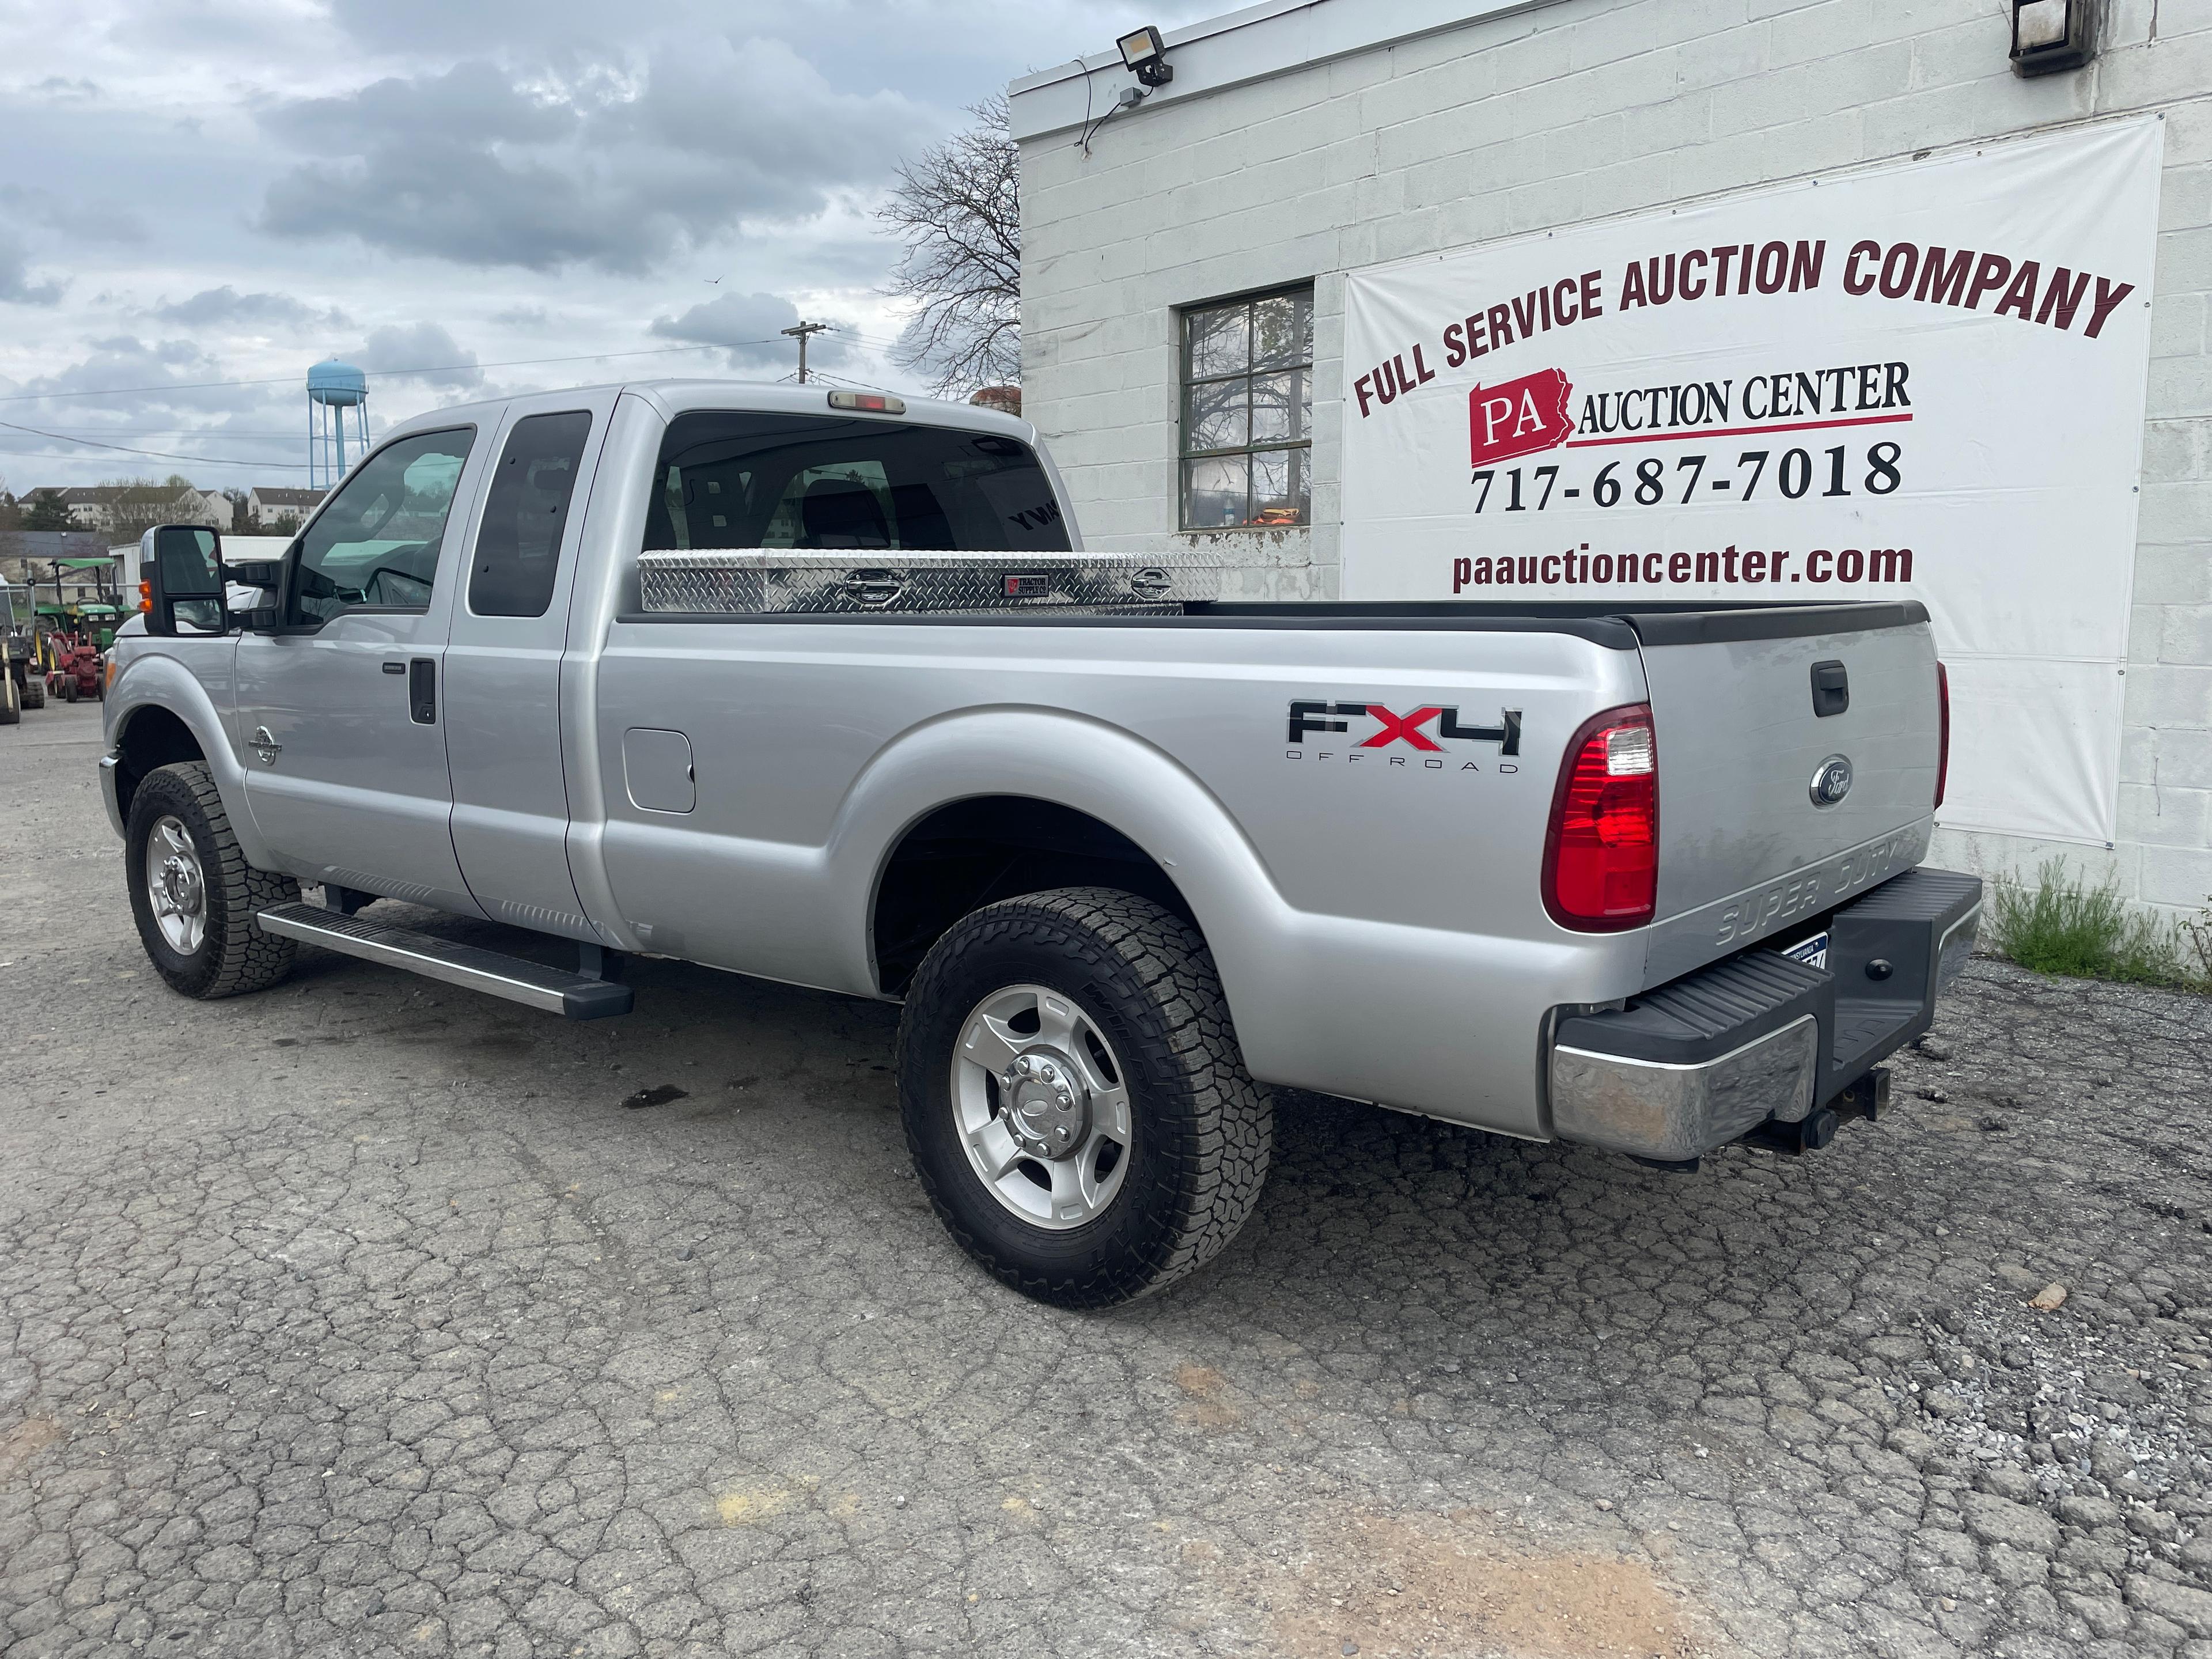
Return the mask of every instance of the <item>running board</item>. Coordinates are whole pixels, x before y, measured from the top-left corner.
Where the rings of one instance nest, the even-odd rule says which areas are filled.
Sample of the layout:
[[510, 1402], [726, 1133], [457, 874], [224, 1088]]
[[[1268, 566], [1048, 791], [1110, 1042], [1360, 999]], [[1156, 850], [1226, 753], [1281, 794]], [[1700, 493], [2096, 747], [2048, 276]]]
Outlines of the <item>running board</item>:
[[255, 921], [264, 932], [316, 945], [324, 948], [580, 1020], [613, 1017], [632, 1011], [632, 988], [464, 944], [459, 944], [302, 902], [274, 904], [258, 913]]

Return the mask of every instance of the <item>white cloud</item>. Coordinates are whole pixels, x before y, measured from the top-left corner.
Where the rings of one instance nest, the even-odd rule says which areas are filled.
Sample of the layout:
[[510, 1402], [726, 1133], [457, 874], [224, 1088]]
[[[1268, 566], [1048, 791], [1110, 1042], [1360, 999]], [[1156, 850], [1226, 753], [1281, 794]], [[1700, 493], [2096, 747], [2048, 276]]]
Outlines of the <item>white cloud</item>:
[[349, 319], [337, 308], [318, 309], [290, 295], [267, 292], [240, 293], [228, 284], [202, 291], [184, 301], [156, 306], [152, 313], [162, 321], [208, 331], [258, 331], [270, 327], [300, 331], [348, 327]]
[[0, 301], [17, 304], [50, 306], [57, 303], [64, 292], [58, 281], [34, 281], [30, 274], [28, 250], [26, 241], [3, 224], [0, 224]]
[[433, 322], [420, 321], [406, 325], [386, 325], [373, 331], [363, 345], [348, 359], [375, 378], [374, 388], [419, 386], [434, 387], [441, 392], [477, 390], [485, 383], [476, 351], [463, 349], [445, 328]]
[[[771, 294], [732, 292], [690, 307], [681, 316], [656, 318], [650, 329], [656, 336], [721, 347], [721, 360], [730, 368], [757, 371], [770, 368], [781, 371], [795, 363], [795, 342], [781, 332], [801, 321], [799, 309], [791, 301]], [[809, 341], [809, 363], [826, 367], [848, 362], [854, 354], [848, 340], [837, 332], [814, 335]], [[816, 315], [808, 320], [829, 320]]]
[[656, 51], [635, 77], [603, 69], [565, 81], [550, 81], [477, 59], [430, 76], [380, 80], [349, 95], [280, 105], [260, 117], [270, 133], [313, 156], [270, 184], [258, 226], [279, 237], [356, 239], [374, 248], [482, 267], [514, 266], [547, 273], [580, 264], [623, 274], [646, 274], [755, 220], [796, 224], [822, 212], [833, 191], [877, 186], [904, 149], [936, 134], [941, 118], [896, 93], [840, 94], [782, 43], [711, 39]]
[[[854, 332], [815, 337], [810, 358], [854, 380], [909, 385], [882, 356], [902, 318], [878, 292], [898, 250], [875, 232], [869, 214], [898, 156], [964, 122], [963, 107], [1025, 71], [1107, 46], [1119, 28], [1210, 14], [1229, 0], [77, 0], [0, 11], [0, 420], [126, 445], [276, 465], [301, 459], [305, 372], [333, 349], [368, 368], [479, 365], [459, 374], [372, 380], [371, 430], [456, 398], [672, 371], [782, 374], [797, 354], [777, 331], [799, 316], [848, 322]], [[92, 483], [119, 470], [112, 456], [69, 457], [66, 441], [0, 434], [0, 465], [15, 483]], [[287, 474], [209, 463], [203, 483], [287, 482]]]

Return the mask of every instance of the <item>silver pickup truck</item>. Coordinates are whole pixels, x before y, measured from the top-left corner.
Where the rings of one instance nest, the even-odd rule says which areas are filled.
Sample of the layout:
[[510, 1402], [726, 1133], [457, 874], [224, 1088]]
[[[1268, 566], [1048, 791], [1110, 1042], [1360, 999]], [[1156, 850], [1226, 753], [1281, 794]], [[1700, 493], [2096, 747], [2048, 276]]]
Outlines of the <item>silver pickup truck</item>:
[[[627, 1011], [618, 953], [648, 954], [903, 1005], [897, 1062], [906, 1129], [921, 1180], [955, 1238], [1007, 1285], [1064, 1305], [1111, 1304], [1172, 1281], [1223, 1248], [1252, 1207], [1269, 1160], [1273, 1087], [1324, 1091], [1516, 1137], [1577, 1140], [1680, 1170], [1730, 1141], [1802, 1153], [1885, 1103], [1884, 1056], [1919, 1033], [1974, 940], [1978, 880], [1920, 866], [1944, 785], [1947, 695], [1918, 605], [1688, 606], [1631, 602], [1519, 605], [1234, 603], [1202, 560], [1085, 555], [1059, 480], [1028, 424], [980, 409], [850, 392], [676, 381], [531, 396], [419, 416], [368, 453], [278, 561], [225, 562], [214, 532], [170, 526], [147, 535], [143, 615], [117, 642], [100, 774], [145, 951], [171, 988], [207, 999], [274, 984], [301, 940], [583, 1019]], [[534, 931], [516, 956], [432, 936], [363, 911], [385, 898]]]

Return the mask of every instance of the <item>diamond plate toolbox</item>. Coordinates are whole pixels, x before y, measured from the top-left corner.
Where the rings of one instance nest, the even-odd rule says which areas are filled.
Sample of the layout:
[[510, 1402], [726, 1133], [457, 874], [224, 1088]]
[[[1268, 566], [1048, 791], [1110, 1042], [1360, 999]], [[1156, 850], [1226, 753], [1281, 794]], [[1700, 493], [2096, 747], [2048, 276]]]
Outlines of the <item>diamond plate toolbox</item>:
[[646, 551], [639, 556], [640, 606], [645, 612], [695, 614], [1008, 612], [1034, 610], [1109, 614], [1174, 614], [1186, 603], [1218, 597], [1222, 568], [1182, 555], [898, 553], [863, 563], [851, 553], [750, 550], [721, 551]]

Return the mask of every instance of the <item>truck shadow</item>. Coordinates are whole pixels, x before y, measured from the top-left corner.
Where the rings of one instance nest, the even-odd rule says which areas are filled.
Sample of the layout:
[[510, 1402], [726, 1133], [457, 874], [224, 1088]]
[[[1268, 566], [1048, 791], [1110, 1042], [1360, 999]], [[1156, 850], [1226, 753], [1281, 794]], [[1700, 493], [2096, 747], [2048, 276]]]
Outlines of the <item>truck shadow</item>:
[[[1162, 1297], [1103, 1316], [1198, 1342], [1237, 1330], [1300, 1330], [1366, 1346], [1379, 1327], [1399, 1326], [1395, 1344], [1571, 1364], [1592, 1379], [1617, 1374], [1627, 1349], [1683, 1357], [1728, 1332], [1887, 1331], [1917, 1316], [1880, 1309], [1976, 1294], [1984, 1273], [1956, 1274], [1933, 1229], [1979, 1224], [1998, 1239], [2030, 1234], [2033, 1222], [2002, 1198], [2011, 1147], [1899, 1115], [1847, 1127], [1832, 1147], [1803, 1160], [1727, 1148], [1695, 1175], [1662, 1174], [1589, 1147], [1518, 1141], [1332, 1097], [1284, 1091], [1277, 1102], [1274, 1164], [1255, 1213], [1220, 1259]], [[299, 978], [319, 1002], [342, 992], [356, 1029], [459, 1048], [475, 1073], [529, 1096], [528, 1111], [589, 1139], [617, 1119], [669, 1139], [662, 1152], [710, 1162], [738, 1148], [802, 1172], [832, 1132], [870, 1197], [915, 1214], [917, 1247], [942, 1251], [948, 1272], [969, 1270], [922, 1212], [898, 1125], [893, 1063], [898, 1012], [892, 1005], [766, 983], [670, 960], [624, 959], [617, 971], [638, 989], [637, 1012], [627, 1019], [573, 1024], [306, 950]], [[565, 966], [562, 942], [489, 924], [381, 904], [401, 924]]]

